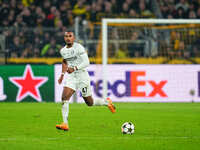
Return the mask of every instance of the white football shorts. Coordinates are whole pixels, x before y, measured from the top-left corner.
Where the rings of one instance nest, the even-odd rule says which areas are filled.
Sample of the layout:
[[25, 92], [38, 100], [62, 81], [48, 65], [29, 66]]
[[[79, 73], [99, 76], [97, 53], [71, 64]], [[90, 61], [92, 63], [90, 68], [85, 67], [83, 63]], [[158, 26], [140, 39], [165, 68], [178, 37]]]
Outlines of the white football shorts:
[[85, 70], [80, 70], [76, 71], [70, 74], [67, 74], [66, 78], [64, 82], [64, 87], [68, 87], [74, 90], [74, 91], [79, 90], [80, 90], [81, 93], [83, 97], [87, 97], [92, 95], [91, 91], [90, 78], [88, 72]]

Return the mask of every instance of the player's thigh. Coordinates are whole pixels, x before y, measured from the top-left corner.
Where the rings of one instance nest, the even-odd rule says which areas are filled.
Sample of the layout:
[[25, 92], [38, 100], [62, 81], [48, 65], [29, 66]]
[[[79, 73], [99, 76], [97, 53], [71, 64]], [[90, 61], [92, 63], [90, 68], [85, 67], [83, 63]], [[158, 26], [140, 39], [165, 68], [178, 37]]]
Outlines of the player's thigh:
[[66, 79], [65, 77], [64, 85], [63, 83], [64, 87], [68, 87], [74, 90], [75, 92], [76, 90], [76, 82], [77, 84], [76, 80], [77, 80], [73, 75], [69, 74], [68, 75]]
[[69, 76], [65, 79], [64, 84], [63, 92], [62, 96], [62, 100], [69, 100], [73, 94], [76, 90], [76, 79], [71, 75], [67, 75]]
[[80, 74], [79, 78], [79, 82], [78, 82], [77, 86], [81, 93], [83, 97], [87, 97], [92, 95], [90, 82], [90, 78], [88, 74], [88, 72], [82, 72], [84, 73]]
[[69, 87], [64, 87], [63, 90], [62, 96], [62, 100], [69, 100], [75, 91], [75, 90]]
[[80, 87], [78, 87], [81, 93], [82, 97], [87, 97], [92, 96], [91, 87], [90, 82], [82, 81], [78, 86]]

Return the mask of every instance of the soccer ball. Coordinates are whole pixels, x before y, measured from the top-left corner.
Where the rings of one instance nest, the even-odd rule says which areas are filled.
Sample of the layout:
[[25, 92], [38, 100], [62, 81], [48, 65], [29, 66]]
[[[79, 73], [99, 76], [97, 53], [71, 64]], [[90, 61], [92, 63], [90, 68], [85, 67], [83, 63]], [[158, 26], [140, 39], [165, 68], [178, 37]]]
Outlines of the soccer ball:
[[126, 122], [121, 126], [121, 130], [123, 134], [133, 134], [135, 130], [134, 124], [131, 122]]

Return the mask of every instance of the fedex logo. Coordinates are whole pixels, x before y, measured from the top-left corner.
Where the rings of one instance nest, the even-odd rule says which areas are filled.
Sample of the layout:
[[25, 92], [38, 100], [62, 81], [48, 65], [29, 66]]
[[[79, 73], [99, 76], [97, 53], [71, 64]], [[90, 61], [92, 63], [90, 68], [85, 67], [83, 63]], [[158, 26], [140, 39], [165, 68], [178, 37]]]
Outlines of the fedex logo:
[[[161, 97], [167, 97], [167, 95], [163, 89], [167, 82], [167, 80], [162, 80], [158, 82], [157, 82], [153, 80], [139, 80], [138, 77], [144, 77], [146, 76], [146, 72], [144, 71], [129, 71], [125, 72], [125, 80], [117, 80], [112, 83], [108, 82], [108, 95], [114, 94], [117, 97], [153, 97], [157, 95], [158, 95]], [[103, 81], [101, 80], [99, 80], [95, 82], [91, 80], [91, 84], [94, 89], [95, 94], [100, 97], [102, 96], [102, 91]], [[146, 87], [148, 83], [152, 87], [152, 91], [149, 93], [148, 94], [145, 90]], [[124, 86], [125, 88], [125, 89], [122, 94], [121, 90], [120, 92], [118, 89], [119, 86]], [[95, 76], [95, 75], [94, 71], [89, 71], [90, 76]], [[144, 88], [144, 91], [138, 91], [139, 87], [142, 88]]]

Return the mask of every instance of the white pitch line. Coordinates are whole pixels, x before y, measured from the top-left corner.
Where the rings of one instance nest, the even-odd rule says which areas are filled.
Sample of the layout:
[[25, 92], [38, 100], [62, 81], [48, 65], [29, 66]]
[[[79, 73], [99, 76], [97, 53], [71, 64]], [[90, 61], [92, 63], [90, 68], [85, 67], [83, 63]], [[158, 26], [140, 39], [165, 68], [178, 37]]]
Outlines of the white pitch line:
[[0, 141], [16, 141], [18, 139], [14, 138], [0, 138]]
[[19, 139], [15, 138], [0, 138], [0, 141], [26, 141], [31, 140], [32, 141], [45, 140], [50, 141], [57, 140], [60, 138], [23, 138]]
[[[160, 139], [162, 140], [173, 139], [200, 139], [200, 137], [196, 136], [195, 137], [181, 136], [182, 137], [174, 136], [175, 137], [171, 136], [167, 136], [169, 137], [164, 136], [156, 137], [157, 136], [153, 137], [154, 136], [148, 137], [136, 137], [133, 135], [125, 135], [122, 137], [112, 137], [108, 136], [104, 137], [93, 136], [87, 137], [70, 137], [70, 139], [81, 140], [87, 139], [94, 140], [112, 139], [119, 140], [128, 139], [132, 140], [133, 139], [148, 139], [146, 140], [154, 139], [158, 139], [156, 140]], [[0, 142], [3, 141], [36, 141], [40, 140], [53, 141], [60, 140], [60, 138], [54, 137], [45, 137], [43, 138], [23, 138], [19, 139], [15, 138], [0, 138]]]
[[125, 135], [122, 137], [74, 137], [77, 139], [115, 139], [119, 140], [124, 139], [131, 139], [132, 141], [133, 137], [135, 139], [200, 139], [200, 137], [189, 137], [185, 136], [179, 137], [171, 137], [173, 136], [169, 137], [164, 137], [166, 136], [158, 137], [154, 136], [156, 137], [134, 137], [134, 133], [133, 135]]

